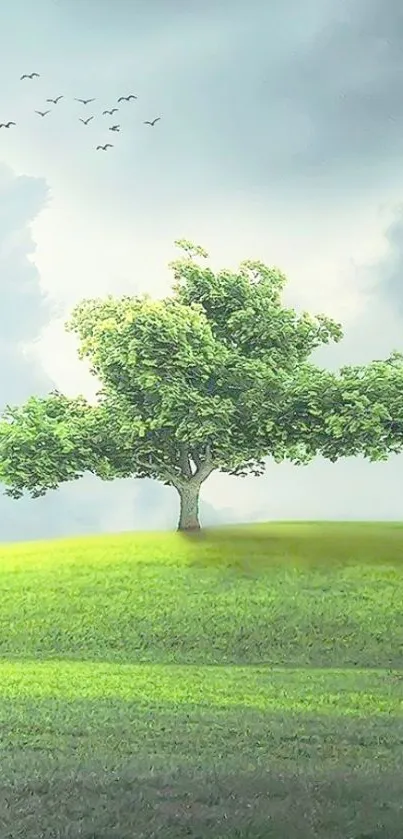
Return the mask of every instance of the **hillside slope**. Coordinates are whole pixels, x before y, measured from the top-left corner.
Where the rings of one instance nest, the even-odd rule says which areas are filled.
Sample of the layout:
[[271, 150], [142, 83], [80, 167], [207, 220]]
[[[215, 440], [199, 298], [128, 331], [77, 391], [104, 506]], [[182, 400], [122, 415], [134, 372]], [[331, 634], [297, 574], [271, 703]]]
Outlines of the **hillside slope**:
[[346, 838], [384, 823], [386, 832], [375, 835], [400, 837], [403, 716], [403, 525], [321, 523], [263, 524], [205, 532], [202, 539], [188, 539], [178, 534], [129, 534], [7, 545], [0, 547], [0, 782], [8, 807], [0, 809], [0, 839], [20, 834], [29, 839], [57, 835], [132, 838], [135, 824], [138, 837], [266, 837], [269, 822], [274, 836]]

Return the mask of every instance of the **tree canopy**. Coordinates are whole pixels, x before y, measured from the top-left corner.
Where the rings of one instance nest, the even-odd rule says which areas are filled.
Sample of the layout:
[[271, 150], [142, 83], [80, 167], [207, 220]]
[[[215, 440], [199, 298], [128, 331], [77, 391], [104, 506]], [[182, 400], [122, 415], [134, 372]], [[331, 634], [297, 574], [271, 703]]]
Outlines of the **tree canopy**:
[[184, 240], [177, 242], [185, 255], [171, 264], [175, 280], [170, 294], [160, 301], [146, 295], [85, 299], [74, 308], [66, 328], [79, 338], [79, 356], [89, 361], [91, 371], [101, 382], [97, 404], [91, 406], [84, 397], [69, 398], [55, 390], [45, 398], [31, 397], [23, 406], [6, 408], [0, 423], [0, 478], [10, 496], [18, 499], [25, 491], [37, 498], [64, 481], [77, 480], [88, 470], [103, 479], [150, 477], [177, 488], [181, 502], [180, 530], [198, 528], [197, 502], [201, 483], [215, 470], [241, 476], [264, 473], [266, 458], [303, 464], [319, 454], [333, 461], [340, 457], [360, 454], [375, 461], [403, 450], [403, 356], [395, 351], [389, 358], [366, 365], [345, 367], [337, 374], [313, 365], [308, 359], [316, 348], [342, 338], [342, 325], [321, 314], [315, 316], [282, 306], [281, 293], [287, 280], [281, 271], [256, 261], [242, 261], [237, 271], [222, 270], [215, 273], [204, 263], [208, 253]]

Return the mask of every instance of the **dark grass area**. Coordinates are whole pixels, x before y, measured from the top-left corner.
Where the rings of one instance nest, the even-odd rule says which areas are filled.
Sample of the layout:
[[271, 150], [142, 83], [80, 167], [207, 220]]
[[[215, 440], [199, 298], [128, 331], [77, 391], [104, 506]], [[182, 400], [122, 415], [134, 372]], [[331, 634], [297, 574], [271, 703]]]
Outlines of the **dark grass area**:
[[0, 821], [1, 836], [5, 839], [27, 836], [46, 838], [75, 836], [97, 839], [147, 839], [154, 837], [208, 839], [227, 837], [242, 839], [324, 839], [402, 839], [401, 783], [394, 773], [323, 771], [319, 768], [317, 774], [280, 772], [276, 767], [270, 772], [230, 773], [200, 771], [196, 773], [149, 772], [146, 778], [138, 775], [137, 768], [126, 765], [107, 774], [101, 766], [86, 766], [47, 777], [44, 773], [14, 787], [1, 792], [2, 815]]
[[2, 744], [0, 796], [0, 828], [2, 837], [30, 836], [35, 837], [71, 836], [102, 837], [250, 836], [313, 837], [403, 836], [403, 718], [385, 715], [357, 718], [323, 715], [271, 714], [241, 709], [180, 708], [142, 707], [117, 702], [83, 703], [31, 702], [3, 707], [7, 724], [16, 726], [14, 739]]
[[338, 839], [403, 839], [403, 527], [392, 524], [284, 524], [207, 531], [200, 540], [186, 540], [176, 534], [138, 534], [5, 546], [0, 548], [0, 839], [168, 837], [272, 837]]

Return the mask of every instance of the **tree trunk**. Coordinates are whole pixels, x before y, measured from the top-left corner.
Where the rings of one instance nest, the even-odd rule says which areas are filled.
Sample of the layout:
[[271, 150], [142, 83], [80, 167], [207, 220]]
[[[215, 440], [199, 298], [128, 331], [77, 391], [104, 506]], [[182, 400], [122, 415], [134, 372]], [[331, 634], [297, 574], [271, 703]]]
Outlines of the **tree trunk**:
[[[170, 482], [177, 489], [180, 499], [180, 515], [177, 530], [188, 534], [196, 533], [200, 534], [201, 530], [199, 519], [199, 497], [201, 485], [214, 470], [210, 444], [205, 444], [203, 451], [197, 446], [190, 449], [188, 443], [179, 443], [181, 475]], [[190, 456], [196, 468], [196, 472], [192, 471]]]
[[200, 531], [199, 512], [199, 498], [201, 482], [191, 480], [177, 489], [180, 497], [180, 514], [178, 526], [178, 531], [192, 532], [196, 532]]

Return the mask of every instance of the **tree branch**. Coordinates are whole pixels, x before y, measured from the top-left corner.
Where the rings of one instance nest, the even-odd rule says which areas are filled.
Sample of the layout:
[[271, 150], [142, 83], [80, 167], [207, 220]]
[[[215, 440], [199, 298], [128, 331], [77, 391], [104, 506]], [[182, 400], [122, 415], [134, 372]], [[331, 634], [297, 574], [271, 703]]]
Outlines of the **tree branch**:
[[182, 476], [188, 479], [192, 478], [193, 475], [189, 459], [189, 452], [188, 447], [186, 443], [179, 443], [179, 462], [181, 470]]
[[194, 459], [197, 469], [193, 477], [199, 481], [203, 481], [210, 475], [214, 468], [214, 465], [212, 460], [211, 447], [209, 443], [206, 443], [205, 454], [202, 460], [199, 455], [196, 449], [195, 453], [198, 460]]
[[192, 448], [191, 451], [191, 456], [196, 466], [196, 470], [200, 468], [202, 464], [202, 460], [201, 459], [197, 448]]
[[162, 465], [153, 465], [151, 461], [152, 461], [152, 457], [150, 454], [150, 463], [144, 463], [137, 459], [137, 464], [142, 471], [154, 473], [154, 479], [159, 479], [166, 480], [170, 482], [177, 477], [173, 471], [165, 469]]

